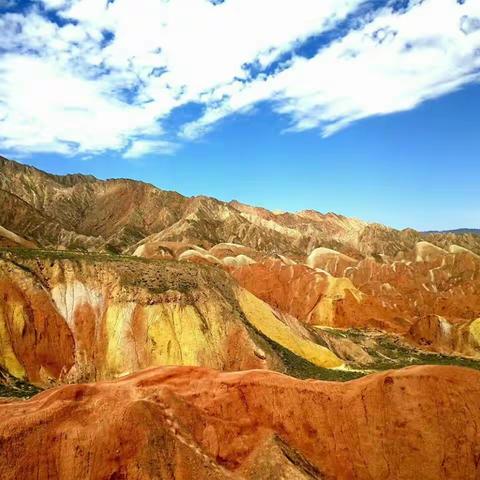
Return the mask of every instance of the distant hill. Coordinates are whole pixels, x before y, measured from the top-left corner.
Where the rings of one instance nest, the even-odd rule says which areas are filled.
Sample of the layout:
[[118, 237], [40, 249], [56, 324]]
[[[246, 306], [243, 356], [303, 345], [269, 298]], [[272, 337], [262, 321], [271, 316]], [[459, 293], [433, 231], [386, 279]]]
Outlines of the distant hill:
[[23, 246], [51, 247], [72, 250], [104, 251], [131, 254], [139, 248], [151, 250], [170, 242], [193, 245], [207, 249], [222, 243], [234, 243], [269, 254], [281, 254], [302, 261], [317, 247], [330, 248], [357, 259], [372, 255], [396, 255], [400, 252], [413, 249], [417, 242], [425, 240], [447, 250], [451, 245], [459, 245], [480, 255], [480, 238], [472, 235], [447, 233], [423, 234], [412, 229], [399, 230], [332, 213], [322, 213], [310, 210], [294, 213], [275, 213], [265, 209], [243, 204], [236, 201], [226, 202], [204, 196], [186, 197], [176, 192], [162, 190], [150, 184], [126, 179], [100, 180], [92, 176], [78, 174], [62, 176], [54, 175], [0, 157], [0, 233], [0, 247]]
[[460, 234], [469, 234], [480, 235], [480, 229], [464, 228], [459, 228], [461, 229], [443, 230], [426, 231], [422, 233], [429, 234], [439, 234], [437, 233], [443, 234], [447, 233]]

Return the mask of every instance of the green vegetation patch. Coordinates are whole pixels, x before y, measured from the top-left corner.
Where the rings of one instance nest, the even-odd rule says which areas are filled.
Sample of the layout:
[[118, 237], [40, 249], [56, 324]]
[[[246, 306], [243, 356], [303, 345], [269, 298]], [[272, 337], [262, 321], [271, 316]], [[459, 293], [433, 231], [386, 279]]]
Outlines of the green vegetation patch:
[[449, 365], [458, 366], [480, 370], [480, 361], [474, 359], [453, 355], [449, 355], [423, 351], [407, 343], [399, 337], [394, 335], [375, 331], [352, 329], [340, 330], [342, 329], [324, 328], [323, 331], [335, 337], [347, 339], [355, 343], [361, 347], [372, 357], [374, 363], [367, 365], [351, 364], [351, 367], [357, 369], [367, 369], [375, 371], [381, 371], [391, 369], [397, 369], [409, 366], [420, 365]]
[[126, 255], [120, 255], [112, 253], [86, 252], [88, 251], [68, 250], [40, 249], [33, 249], [14, 247], [16, 248], [0, 248], [0, 256], [6, 259], [10, 259], [9, 256], [12, 255], [18, 259], [33, 260], [31, 259], [50, 260], [81, 260], [93, 262], [120, 262], [127, 261], [143, 263], [147, 263], [154, 262], [154, 260], [138, 257]]
[[0, 367], [0, 397], [15, 398], [22, 399], [26, 399], [30, 398], [43, 390], [22, 380], [16, 378], [12, 376], [2, 369]]
[[312, 379], [343, 382], [361, 377], [370, 372], [344, 370], [340, 369], [332, 369], [320, 367], [299, 356], [266, 336], [247, 321], [245, 323], [247, 327], [256, 337], [261, 339], [263, 344], [268, 346], [268, 349], [281, 360], [284, 368], [284, 373], [293, 377], [300, 379]]

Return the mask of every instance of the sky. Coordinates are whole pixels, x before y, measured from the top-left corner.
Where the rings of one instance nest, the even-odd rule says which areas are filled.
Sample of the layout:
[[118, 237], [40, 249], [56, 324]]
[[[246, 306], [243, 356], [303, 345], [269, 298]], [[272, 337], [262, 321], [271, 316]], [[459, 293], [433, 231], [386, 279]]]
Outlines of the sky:
[[54, 173], [88, 172], [101, 178], [124, 177], [137, 179], [187, 195], [207, 195], [283, 211], [314, 210], [339, 213], [400, 228], [411, 227], [422, 230], [480, 227], [480, 0], [0, 0], [0, 151], [2, 155]]

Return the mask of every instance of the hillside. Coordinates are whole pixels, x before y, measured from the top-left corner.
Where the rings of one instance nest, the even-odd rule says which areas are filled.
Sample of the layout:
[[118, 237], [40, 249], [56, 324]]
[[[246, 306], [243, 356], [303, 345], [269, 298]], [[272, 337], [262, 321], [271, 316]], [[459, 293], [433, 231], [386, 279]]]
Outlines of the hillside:
[[478, 477], [480, 389], [480, 372], [452, 367], [418, 367], [375, 375], [343, 384], [298, 380], [274, 373], [257, 371], [226, 373], [191, 367], [166, 367], [147, 370], [114, 382], [66, 386], [45, 392], [26, 402], [13, 402], [0, 405], [0, 434], [3, 440], [0, 473], [2, 480], [31, 479], [70, 479], [200, 480], [205, 479], [257, 480], [280, 479], [297, 480], [348, 479], [369, 480], [373, 479], [472, 480]]
[[[313, 211], [293, 213], [274, 213], [264, 209], [248, 206], [234, 201], [228, 203], [204, 196], [187, 198], [175, 192], [160, 190], [152, 185], [130, 180], [118, 179], [102, 181], [90, 176], [80, 175], [55, 176], [0, 157], [0, 200], [5, 207], [0, 214], [0, 226], [27, 241], [43, 247], [105, 251], [129, 253], [142, 245], [150, 246], [165, 242], [178, 242], [210, 248], [219, 243], [235, 243], [267, 253], [280, 253], [297, 259], [305, 257], [316, 247], [331, 248], [357, 258], [378, 254], [396, 255], [400, 251], [413, 248], [416, 242], [425, 239], [444, 249], [455, 243], [480, 254], [480, 237], [468, 234], [423, 234], [410, 230], [399, 231], [377, 224], [373, 224], [331, 213], [323, 214]], [[7, 238], [0, 230], [0, 238]]]

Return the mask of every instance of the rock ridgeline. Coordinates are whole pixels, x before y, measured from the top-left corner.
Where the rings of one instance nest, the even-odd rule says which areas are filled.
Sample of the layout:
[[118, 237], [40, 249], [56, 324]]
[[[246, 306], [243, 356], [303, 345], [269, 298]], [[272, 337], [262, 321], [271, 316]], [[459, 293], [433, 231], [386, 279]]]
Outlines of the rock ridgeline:
[[473, 480], [478, 478], [480, 450], [480, 372], [454, 367], [417, 367], [374, 375], [346, 383], [296, 380], [276, 373], [259, 371], [224, 373], [194, 367], [165, 367], [143, 371], [116, 381], [85, 385], [63, 386], [40, 394], [28, 401], [2, 404], [0, 410], [0, 433], [1, 437], [0, 476], [3, 480], [32, 479], [104, 480], [109, 479], [150, 480], [161, 478], [167, 480], [215, 479], [262, 480], [274, 479], [305, 480], [375, 480], [385, 479], [408, 480]]

